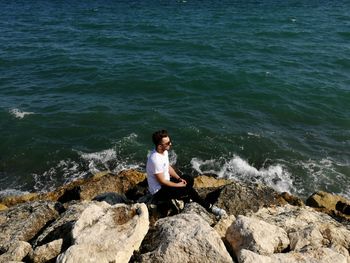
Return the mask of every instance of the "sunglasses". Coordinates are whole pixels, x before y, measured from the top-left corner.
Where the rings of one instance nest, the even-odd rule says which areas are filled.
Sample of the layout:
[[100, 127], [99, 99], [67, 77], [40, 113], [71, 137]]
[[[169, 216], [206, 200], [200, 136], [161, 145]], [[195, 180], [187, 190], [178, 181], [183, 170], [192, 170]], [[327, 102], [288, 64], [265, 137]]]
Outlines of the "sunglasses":
[[170, 140], [167, 142], [160, 145], [164, 145], [168, 146], [173, 143], [172, 142], [171, 140]]

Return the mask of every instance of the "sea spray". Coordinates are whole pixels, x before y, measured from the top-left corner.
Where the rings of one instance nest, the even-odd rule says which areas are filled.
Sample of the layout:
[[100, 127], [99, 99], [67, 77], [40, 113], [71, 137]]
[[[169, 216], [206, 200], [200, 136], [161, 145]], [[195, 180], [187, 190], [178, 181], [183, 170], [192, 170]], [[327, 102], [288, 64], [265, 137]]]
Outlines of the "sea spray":
[[14, 108], [8, 111], [10, 112], [8, 113], [12, 114], [15, 118], [22, 119], [27, 115], [31, 115], [36, 113], [32, 112], [28, 112], [22, 111], [16, 108]]
[[293, 181], [289, 172], [280, 164], [270, 165], [266, 168], [264, 167], [257, 169], [249, 164], [249, 163], [238, 156], [234, 155], [233, 157], [228, 159], [224, 158], [216, 159], [204, 160], [204, 161], [194, 157], [191, 161], [192, 168], [201, 174], [214, 174], [221, 178], [233, 179], [245, 182], [249, 182], [260, 183], [265, 184], [272, 187], [276, 190], [282, 192], [288, 192], [292, 193], [295, 192], [295, 188], [293, 185]]

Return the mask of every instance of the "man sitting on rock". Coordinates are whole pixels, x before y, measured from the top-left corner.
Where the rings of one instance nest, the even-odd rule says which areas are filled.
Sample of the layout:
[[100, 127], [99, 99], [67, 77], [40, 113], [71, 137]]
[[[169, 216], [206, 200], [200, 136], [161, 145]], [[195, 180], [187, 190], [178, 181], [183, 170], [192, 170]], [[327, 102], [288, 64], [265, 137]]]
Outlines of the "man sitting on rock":
[[174, 199], [191, 200], [198, 203], [211, 212], [220, 217], [226, 215], [226, 211], [204, 201], [198, 194], [193, 187], [194, 181], [192, 177], [183, 175], [180, 177], [169, 163], [168, 152], [172, 144], [172, 143], [166, 130], [161, 130], [153, 133], [152, 138], [155, 148], [149, 155], [146, 168], [147, 174], [147, 179], [150, 193], [151, 193], [156, 201], [167, 201]]

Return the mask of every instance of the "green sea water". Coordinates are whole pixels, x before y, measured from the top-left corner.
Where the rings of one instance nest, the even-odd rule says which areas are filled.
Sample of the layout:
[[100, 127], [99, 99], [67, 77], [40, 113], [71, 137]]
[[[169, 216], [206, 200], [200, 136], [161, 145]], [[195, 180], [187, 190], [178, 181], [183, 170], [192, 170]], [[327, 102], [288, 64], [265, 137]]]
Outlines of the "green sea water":
[[108, 169], [114, 172], [130, 168], [144, 170], [147, 153], [152, 148], [151, 135], [154, 130], [168, 129], [174, 142], [170, 161], [182, 172], [192, 174], [213, 174], [242, 181], [258, 182], [304, 197], [317, 190], [325, 190], [350, 198], [350, 1], [152, 1], [141, 1], [0, 1], [0, 195], [29, 191], [47, 191], [77, 178], [87, 177], [96, 172]]

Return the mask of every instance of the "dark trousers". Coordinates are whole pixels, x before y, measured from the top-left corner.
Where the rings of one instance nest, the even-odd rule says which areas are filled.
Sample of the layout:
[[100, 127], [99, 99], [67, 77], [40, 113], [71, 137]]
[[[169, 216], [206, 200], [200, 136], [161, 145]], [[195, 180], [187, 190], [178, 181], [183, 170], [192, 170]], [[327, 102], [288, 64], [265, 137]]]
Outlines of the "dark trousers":
[[[192, 177], [186, 175], [182, 175], [181, 178], [185, 180], [186, 180], [187, 184], [186, 187], [171, 187], [163, 185], [161, 189], [155, 194], [154, 195], [154, 200], [159, 201], [168, 201], [172, 199], [177, 199], [182, 200], [186, 203], [187, 201], [188, 203], [190, 199], [195, 202], [196, 202], [202, 206], [206, 209], [209, 210], [210, 204], [204, 201], [199, 195], [193, 187], [194, 181]], [[171, 181], [176, 182], [176, 180], [172, 178], [171, 177]]]

